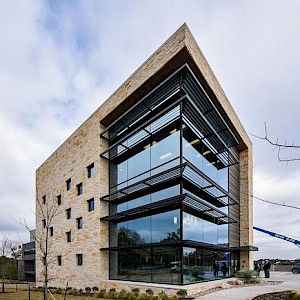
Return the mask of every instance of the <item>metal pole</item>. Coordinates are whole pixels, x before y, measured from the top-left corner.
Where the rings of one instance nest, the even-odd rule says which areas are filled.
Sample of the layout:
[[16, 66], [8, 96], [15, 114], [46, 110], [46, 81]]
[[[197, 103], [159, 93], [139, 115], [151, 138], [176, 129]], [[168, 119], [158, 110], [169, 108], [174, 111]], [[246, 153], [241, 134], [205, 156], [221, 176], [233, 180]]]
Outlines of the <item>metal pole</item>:
[[30, 284], [28, 284], [28, 299], [30, 300]]

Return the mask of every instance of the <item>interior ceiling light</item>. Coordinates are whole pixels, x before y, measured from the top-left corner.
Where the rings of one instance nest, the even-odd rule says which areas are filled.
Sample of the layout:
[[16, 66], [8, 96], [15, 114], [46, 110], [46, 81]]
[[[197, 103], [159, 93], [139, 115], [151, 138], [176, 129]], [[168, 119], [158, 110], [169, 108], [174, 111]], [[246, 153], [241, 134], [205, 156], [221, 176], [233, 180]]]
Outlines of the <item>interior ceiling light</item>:
[[204, 156], [208, 155], [208, 154], [212, 152], [209, 150], [208, 150], [204, 152], [203, 155]]
[[174, 129], [168, 133], [170, 133], [170, 135], [171, 135], [177, 132], [177, 129], [176, 128]]
[[162, 160], [172, 155], [173, 154], [169, 152], [165, 154], [164, 154], [158, 158], [161, 160]]

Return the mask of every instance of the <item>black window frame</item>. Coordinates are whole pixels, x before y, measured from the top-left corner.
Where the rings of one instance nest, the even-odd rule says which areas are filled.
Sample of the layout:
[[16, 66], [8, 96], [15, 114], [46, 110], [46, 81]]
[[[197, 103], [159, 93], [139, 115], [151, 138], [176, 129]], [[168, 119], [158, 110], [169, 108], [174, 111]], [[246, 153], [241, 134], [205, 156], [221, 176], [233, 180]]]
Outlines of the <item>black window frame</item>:
[[87, 168], [87, 177], [90, 178], [94, 176], [95, 174], [95, 166], [93, 162], [92, 164], [90, 164]]
[[83, 228], [83, 222], [82, 217], [80, 217], [76, 219], [77, 225], [77, 229], [79, 230]]
[[43, 204], [46, 204], [46, 196], [45, 194], [42, 198]]
[[70, 177], [67, 181], [66, 179], [66, 187], [67, 191], [71, 190], [72, 186], [72, 181]]
[[69, 209], [66, 209], [67, 220], [71, 219], [72, 215], [71, 217], [71, 208], [67, 208]]
[[67, 241], [69, 244], [72, 240], [72, 238], [71, 231], [68, 231], [67, 233], [66, 231]]
[[58, 254], [57, 259], [58, 266], [61, 266], [62, 264], [62, 257], [63, 256], [59, 255]]
[[83, 254], [76, 254], [77, 264], [78, 266], [82, 266], [83, 264]]
[[57, 197], [57, 205], [61, 205], [62, 203], [62, 196], [60, 193]]
[[50, 228], [49, 226], [49, 235], [52, 237], [54, 234], [54, 229], [52, 225]]
[[83, 191], [83, 183], [82, 182], [76, 185], [77, 191], [77, 196], [78, 196], [82, 195]]
[[[92, 199], [87, 200], [88, 206], [88, 212], [94, 211], [95, 209], [95, 202], [94, 198], [90, 198]], [[92, 210], [91, 208], [91, 204], [93, 203]]]

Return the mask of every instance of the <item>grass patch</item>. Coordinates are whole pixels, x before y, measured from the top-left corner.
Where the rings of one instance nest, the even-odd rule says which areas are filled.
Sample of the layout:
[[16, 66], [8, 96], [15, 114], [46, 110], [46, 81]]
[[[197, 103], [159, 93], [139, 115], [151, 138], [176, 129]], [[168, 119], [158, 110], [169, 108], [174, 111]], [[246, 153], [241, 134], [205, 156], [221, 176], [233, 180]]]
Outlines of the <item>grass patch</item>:
[[[4, 293], [0, 293], [0, 300], [28, 300], [28, 291], [21, 291], [15, 292], [15, 290], [7, 289], [7, 292]], [[43, 293], [41, 292], [31, 291], [31, 300], [43, 300]], [[67, 300], [89, 300], [93, 299], [89, 296], [83, 296], [79, 297], [71, 295], [67, 295]], [[62, 300], [64, 299], [64, 295], [62, 294], [54, 294], [55, 299], [58, 300]], [[53, 298], [49, 295], [48, 300], [52, 299]]]

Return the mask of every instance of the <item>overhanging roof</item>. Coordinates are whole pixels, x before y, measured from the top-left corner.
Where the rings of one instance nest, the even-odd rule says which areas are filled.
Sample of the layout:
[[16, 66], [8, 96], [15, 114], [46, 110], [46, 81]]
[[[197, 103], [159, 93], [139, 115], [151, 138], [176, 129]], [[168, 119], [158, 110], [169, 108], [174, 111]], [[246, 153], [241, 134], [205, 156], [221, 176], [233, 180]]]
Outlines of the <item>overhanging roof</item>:
[[190, 31], [185, 23], [136, 71], [130, 76], [112, 96], [108, 98], [99, 109], [101, 122], [105, 127], [111, 123], [149, 92], [157, 85], [171, 74], [183, 64], [188, 63], [207, 93], [213, 101], [218, 110], [222, 116], [229, 125], [231, 130], [238, 138], [240, 143], [237, 147], [241, 149], [251, 148], [251, 142], [247, 134], [233, 109], [205, 58]]

